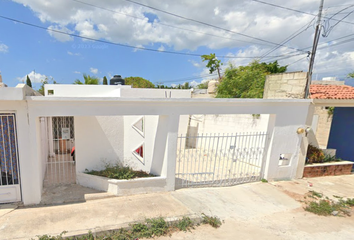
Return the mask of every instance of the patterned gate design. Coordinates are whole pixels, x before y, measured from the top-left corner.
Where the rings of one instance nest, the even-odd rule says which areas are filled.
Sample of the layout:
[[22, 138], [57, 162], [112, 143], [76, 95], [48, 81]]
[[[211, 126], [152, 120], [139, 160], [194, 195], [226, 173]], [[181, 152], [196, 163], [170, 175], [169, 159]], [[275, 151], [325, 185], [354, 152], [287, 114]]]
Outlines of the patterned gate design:
[[[217, 134], [204, 134], [192, 136], [184, 136], [182, 135], [178, 137], [176, 173], [176, 187], [217, 186], [229, 186], [244, 183], [257, 181], [261, 180], [263, 173], [263, 167], [264, 157], [266, 153], [267, 137], [267, 132], [256, 132], [257, 133]], [[193, 146], [189, 145], [190, 142], [194, 142]]]
[[19, 164], [18, 153], [18, 149], [16, 127], [16, 121], [15, 114], [11, 113], [0, 113], [0, 175], [0, 203], [21, 201], [20, 178]]
[[76, 176], [75, 163], [74, 159], [71, 155], [71, 149], [75, 146], [74, 127], [74, 117], [51, 117], [51, 127], [48, 128], [48, 131], [52, 131], [48, 136], [48, 143], [52, 146], [50, 151], [53, 151], [48, 153], [49, 157], [46, 166], [46, 172], [44, 182], [44, 186], [47, 187], [52, 185], [63, 184], [69, 184], [76, 183]]

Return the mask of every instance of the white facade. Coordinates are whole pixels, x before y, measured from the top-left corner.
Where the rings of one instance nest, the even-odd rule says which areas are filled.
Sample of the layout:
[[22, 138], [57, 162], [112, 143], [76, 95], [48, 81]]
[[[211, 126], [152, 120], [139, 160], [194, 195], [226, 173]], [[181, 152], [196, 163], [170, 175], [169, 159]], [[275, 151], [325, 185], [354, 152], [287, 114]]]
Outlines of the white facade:
[[[16, 112], [19, 155], [21, 174], [21, 180], [22, 200], [26, 205], [39, 203], [41, 199], [45, 158], [41, 144], [41, 117], [68, 116], [75, 116], [76, 172], [82, 172], [87, 168], [96, 167], [104, 160], [113, 162], [120, 159], [140, 169], [149, 171], [166, 179], [165, 190], [170, 191], [175, 189], [177, 138], [180, 122], [180, 116], [199, 115], [251, 114], [255, 113], [269, 115], [267, 130], [269, 134], [269, 144], [265, 160], [264, 178], [269, 180], [278, 179], [289, 179], [302, 176], [307, 146], [307, 139], [305, 135], [297, 135], [296, 130], [300, 127], [306, 127], [311, 125], [313, 110], [312, 100], [303, 100], [225, 99], [190, 99], [190, 92], [181, 90], [156, 90], [120, 88], [116, 86], [114, 91], [108, 85], [109, 93], [120, 91], [120, 96], [87, 96], [77, 91], [85, 92], [85, 86], [76, 86], [70, 85], [66, 88], [75, 87], [76, 91], [64, 91], [60, 94], [59, 89], [66, 86], [56, 86], [52, 89], [46, 86], [46, 90], [53, 90], [53, 96], [31, 96], [34, 92], [28, 91], [28, 87], [22, 86], [15, 90], [11, 88], [5, 89], [6, 94], [0, 96], [0, 111], [6, 112], [11, 111]], [[140, 136], [131, 126], [140, 116], [145, 116], [145, 137]], [[131, 154], [133, 150], [141, 142], [145, 143], [144, 163]], [[287, 154], [291, 157], [287, 165], [280, 165], [278, 157], [282, 154]], [[123, 96], [129, 92], [134, 95], [129, 98]], [[9, 92], [16, 92], [11, 100]], [[180, 125], [186, 130], [185, 122]], [[100, 92], [104, 95], [104, 89]], [[185, 118], [181, 122], [189, 120]]]

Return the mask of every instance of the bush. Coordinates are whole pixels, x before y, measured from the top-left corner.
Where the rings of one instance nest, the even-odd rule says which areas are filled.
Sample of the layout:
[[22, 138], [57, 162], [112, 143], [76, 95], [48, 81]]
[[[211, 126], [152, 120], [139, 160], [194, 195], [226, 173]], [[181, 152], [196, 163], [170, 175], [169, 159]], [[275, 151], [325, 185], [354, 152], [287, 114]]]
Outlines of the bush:
[[86, 169], [84, 173], [88, 174], [120, 180], [121, 179], [129, 179], [147, 177], [154, 177], [155, 175], [142, 171], [136, 171], [131, 168], [131, 167], [126, 166], [122, 166], [118, 163], [114, 165], [108, 164], [106, 164], [105, 169], [100, 171], [92, 170], [90, 171]]

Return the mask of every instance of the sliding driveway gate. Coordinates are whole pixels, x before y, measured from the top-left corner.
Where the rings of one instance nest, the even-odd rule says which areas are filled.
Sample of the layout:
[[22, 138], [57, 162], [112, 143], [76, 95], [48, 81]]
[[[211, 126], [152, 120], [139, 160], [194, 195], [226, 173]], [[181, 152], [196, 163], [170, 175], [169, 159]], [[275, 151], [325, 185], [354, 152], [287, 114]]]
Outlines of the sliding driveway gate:
[[217, 186], [229, 186], [244, 183], [257, 181], [261, 180], [263, 172], [263, 163], [265, 158], [267, 143], [267, 132], [257, 132], [255, 133], [219, 134], [204, 134], [192, 136], [184, 136], [182, 135], [178, 137], [176, 173], [176, 187]]

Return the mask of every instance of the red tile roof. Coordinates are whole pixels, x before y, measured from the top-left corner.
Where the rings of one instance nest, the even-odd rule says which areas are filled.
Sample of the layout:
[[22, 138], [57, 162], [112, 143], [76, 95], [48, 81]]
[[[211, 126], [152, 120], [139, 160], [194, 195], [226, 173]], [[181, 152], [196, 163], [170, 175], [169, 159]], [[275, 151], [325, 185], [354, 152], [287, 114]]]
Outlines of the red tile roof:
[[354, 87], [343, 85], [317, 85], [313, 84], [315, 85], [310, 85], [310, 98], [313, 99], [354, 99]]

